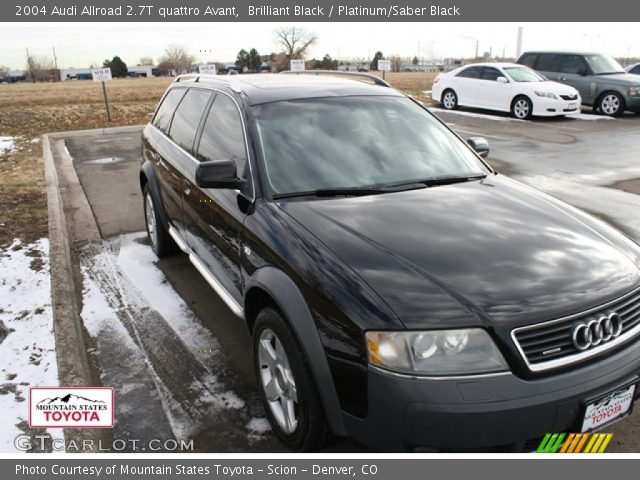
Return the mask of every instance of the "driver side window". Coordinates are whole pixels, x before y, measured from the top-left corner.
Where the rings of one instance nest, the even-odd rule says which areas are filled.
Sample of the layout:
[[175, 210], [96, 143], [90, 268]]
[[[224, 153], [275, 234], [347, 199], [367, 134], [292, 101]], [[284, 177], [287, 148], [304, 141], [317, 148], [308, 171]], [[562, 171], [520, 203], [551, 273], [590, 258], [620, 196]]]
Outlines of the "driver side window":
[[252, 190], [250, 173], [245, 144], [243, 127], [239, 111], [235, 103], [226, 95], [218, 93], [215, 98], [208, 113], [205, 121], [196, 156], [198, 161], [225, 160], [232, 160], [236, 163], [238, 177], [246, 180], [242, 189], [243, 193], [250, 194]]

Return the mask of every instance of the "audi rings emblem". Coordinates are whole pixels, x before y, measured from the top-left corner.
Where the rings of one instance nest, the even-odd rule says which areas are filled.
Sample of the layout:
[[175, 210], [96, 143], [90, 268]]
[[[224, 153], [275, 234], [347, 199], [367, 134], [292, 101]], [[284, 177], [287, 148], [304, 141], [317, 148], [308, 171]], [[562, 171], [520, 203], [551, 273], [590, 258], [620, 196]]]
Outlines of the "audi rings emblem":
[[622, 331], [622, 320], [618, 313], [612, 312], [607, 315], [603, 315], [597, 318], [591, 318], [574, 326], [572, 332], [572, 342], [576, 349], [583, 351], [609, 341], [619, 336]]

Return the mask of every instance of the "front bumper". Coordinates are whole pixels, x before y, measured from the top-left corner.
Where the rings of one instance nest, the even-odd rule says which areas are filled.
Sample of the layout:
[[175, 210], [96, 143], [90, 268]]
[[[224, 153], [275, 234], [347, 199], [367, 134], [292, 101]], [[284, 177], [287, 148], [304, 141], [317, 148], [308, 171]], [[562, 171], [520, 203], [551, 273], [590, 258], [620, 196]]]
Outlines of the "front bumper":
[[559, 100], [542, 97], [536, 97], [533, 101], [533, 110], [532, 114], [535, 116], [551, 116], [575, 114], [580, 112], [582, 99], [579, 97], [575, 100], [565, 100], [561, 99]]
[[[584, 414], [585, 402], [634, 381], [640, 380], [640, 341], [636, 341], [623, 350], [567, 372], [533, 379], [522, 379], [510, 373], [452, 378], [423, 378], [397, 375], [370, 366], [368, 376], [368, 415], [364, 420], [344, 413], [345, 424], [349, 435], [374, 448], [384, 451], [533, 451], [545, 433], [579, 432]], [[636, 387], [635, 400], [640, 395]]]
[[627, 96], [625, 99], [625, 103], [626, 109], [633, 112], [638, 113], [640, 112], [640, 96]]

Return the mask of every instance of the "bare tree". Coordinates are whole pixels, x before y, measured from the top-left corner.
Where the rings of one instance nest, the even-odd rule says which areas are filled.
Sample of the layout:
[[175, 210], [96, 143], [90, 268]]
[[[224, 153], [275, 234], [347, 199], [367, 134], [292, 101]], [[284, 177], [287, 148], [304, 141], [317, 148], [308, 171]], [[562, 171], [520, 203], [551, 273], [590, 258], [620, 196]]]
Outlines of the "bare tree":
[[45, 56], [41, 57], [37, 57], [28, 53], [27, 56], [27, 76], [29, 80], [33, 82], [42, 81], [50, 81], [55, 80], [57, 73], [54, 60]]
[[310, 33], [299, 27], [283, 27], [275, 30], [276, 37], [279, 45], [282, 49], [282, 52], [286, 55], [288, 59], [300, 59], [304, 57], [308, 50], [318, 39], [317, 35]]
[[398, 55], [393, 55], [388, 59], [390, 59], [391, 67], [392, 72], [400, 72], [402, 69], [403, 63], [402, 58]]
[[150, 65], [154, 65], [154, 60], [152, 57], [144, 56], [139, 59], [139, 65], [144, 65], [142, 66]]
[[0, 65], [0, 80], [3, 79], [9, 78], [10, 74], [10, 68], [3, 65]]
[[159, 60], [160, 68], [163, 70], [173, 70], [178, 74], [189, 72], [191, 67], [195, 61], [195, 57], [188, 53], [185, 47], [177, 44], [171, 44], [165, 48], [164, 55]]

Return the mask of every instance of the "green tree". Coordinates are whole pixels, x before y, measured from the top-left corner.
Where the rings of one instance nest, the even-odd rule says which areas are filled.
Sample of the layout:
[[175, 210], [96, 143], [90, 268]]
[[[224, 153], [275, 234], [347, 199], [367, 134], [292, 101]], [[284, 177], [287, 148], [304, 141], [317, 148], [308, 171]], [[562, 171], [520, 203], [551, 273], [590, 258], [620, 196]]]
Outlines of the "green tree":
[[322, 60], [320, 61], [315, 61], [315, 68], [321, 69], [324, 70], [336, 70], [338, 66], [338, 61], [333, 59], [332, 58], [329, 54], [325, 54]]
[[237, 55], [235, 64], [240, 72], [243, 72], [245, 68], [249, 68], [250, 61], [249, 54], [245, 49], [241, 49], [238, 53]]
[[128, 74], [128, 70], [127, 66], [122, 59], [118, 56], [114, 56], [111, 61], [107, 60], [103, 63], [103, 67], [107, 67], [111, 69], [112, 77], [126, 77]]
[[384, 59], [384, 55], [381, 51], [377, 51], [375, 54], [373, 59], [370, 64], [370, 69], [376, 71], [378, 70], [378, 60], [383, 59]]
[[249, 51], [248, 56], [248, 61], [249, 65], [248, 66], [249, 70], [254, 71], [258, 71], [259, 68], [262, 63], [262, 60], [260, 55], [256, 49], [254, 48], [253, 48]]

